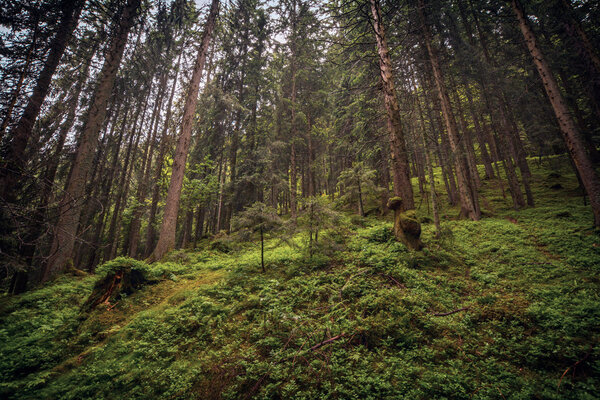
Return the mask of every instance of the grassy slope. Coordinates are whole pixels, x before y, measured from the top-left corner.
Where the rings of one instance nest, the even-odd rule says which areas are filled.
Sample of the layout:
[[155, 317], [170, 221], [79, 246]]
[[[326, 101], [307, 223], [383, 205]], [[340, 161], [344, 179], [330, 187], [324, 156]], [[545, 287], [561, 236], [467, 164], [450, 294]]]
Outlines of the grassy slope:
[[[578, 196], [575, 177], [557, 161], [554, 167], [535, 170], [536, 207], [514, 212], [492, 182], [486, 182], [483, 193], [486, 218], [479, 222], [445, 220], [443, 241], [435, 242], [431, 224], [424, 225], [425, 251], [411, 254], [390, 238], [390, 222], [366, 219], [364, 228], [351, 227], [341, 234], [329, 234], [330, 249], [310, 260], [300, 249], [269, 242], [267, 274], [260, 274], [258, 247], [246, 243], [230, 254], [207, 250], [172, 254], [168, 261], [154, 267], [165, 279], [121, 301], [110, 310], [103, 306], [85, 318], [78, 313], [96, 278], [62, 277], [49, 285], [18, 297], [0, 299], [0, 397], [7, 398], [243, 398], [417, 399], [422, 398], [509, 399], [554, 398], [592, 399], [600, 397], [600, 278], [600, 237], [590, 229], [591, 213]], [[469, 309], [445, 316], [432, 315], [465, 307]], [[326, 339], [339, 336], [337, 340], [313, 349]], [[559, 191], [547, 189], [556, 182], [565, 187]], [[549, 179], [550, 169], [565, 176]], [[451, 218], [457, 211], [449, 208], [442, 212]]]

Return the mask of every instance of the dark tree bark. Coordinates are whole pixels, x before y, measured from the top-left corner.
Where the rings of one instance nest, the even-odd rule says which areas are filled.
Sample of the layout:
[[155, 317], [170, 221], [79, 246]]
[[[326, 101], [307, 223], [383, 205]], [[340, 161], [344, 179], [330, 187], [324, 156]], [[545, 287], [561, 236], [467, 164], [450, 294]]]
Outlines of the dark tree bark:
[[511, 5], [516, 16], [522, 33], [530, 53], [533, 59], [559, 124], [566, 146], [580, 176], [589, 197], [594, 217], [594, 225], [600, 228], [600, 180], [594, 168], [580, 133], [573, 120], [561, 93], [557, 82], [551, 69], [537, 43], [536, 37], [527, 20], [521, 4], [516, 0], [512, 0]]
[[450, 145], [455, 156], [455, 164], [459, 194], [461, 206], [461, 214], [473, 220], [479, 220], [481, 216], [478, 203], [478, 196], [475, 188], [472, 187], [469, 177], [468, 168], [463, 158], [460, 143], [460, 138], [458, 130], [443, 77], [438, 56], [433, 47], [431, 33], [425, 17], [425, 5], [424, 0], [419, 0], [419, 5], [418, 10], [424, 36], [424, 40], [427, 48], [433, 72], [445, 122], [449, 137]]
[[65, 194], [60, 204], [59, 219], [55, 227], [54, 238], [49, 257], [44, 271], [43, 280], [47, 281], [51, 276], [65, 268], [72, 254], [75, 243], [77, 229], [82, 209], [82, 197], [84, 193], [87, 176], [91, 166], [95, 144], [106, 114], [106, 106], [114, 85], [115, 78], [123, 55], [129, 32], [132, 27], [141, 0], [128, 0], [120, 16], [112, 39], [107, 52], [105, 62], [99, 76], [98, 84], [88, 113], [88, 117], [81, 135], [80, 141], [67, 186]]
[[5, 200], [14, 201], [16, 193], [15, 189], [20, 177], [23, 176], [27, 160], [25, 156], [25, 150], [32, 133], [33, 126], [38, 117], [42, 105], [48, 93], [52, 78], [66, 48], [69, 39], [76, 26], [85, 0], [63, 0], [62, 8], [63, 12], [59, 26], [50, 46], [50, 51], [32, 94], [19, 121], [12, 132], [12, 136], [8, 151], [4, 158], [2, 167], [0, 171], [0, 194]]

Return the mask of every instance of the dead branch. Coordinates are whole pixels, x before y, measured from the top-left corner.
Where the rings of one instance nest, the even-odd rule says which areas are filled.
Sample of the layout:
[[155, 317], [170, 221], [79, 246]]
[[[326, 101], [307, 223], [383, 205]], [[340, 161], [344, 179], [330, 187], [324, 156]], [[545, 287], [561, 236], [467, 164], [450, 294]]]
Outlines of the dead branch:
[[337, 335], [321, 342], [313, 346], [308, 350], [312, 351], [315, 350], [323, 346], [333, 342], [343, 337], [345, 337], [345, 333], [344, 333]]
[[454, 314], [460, 312], [465, 311], [470, 309], [470, 306], [466, 307], [465, 307], [448, 312], [444, 313], [437, 313], [431, 314], [434, 316], [446, 316]]

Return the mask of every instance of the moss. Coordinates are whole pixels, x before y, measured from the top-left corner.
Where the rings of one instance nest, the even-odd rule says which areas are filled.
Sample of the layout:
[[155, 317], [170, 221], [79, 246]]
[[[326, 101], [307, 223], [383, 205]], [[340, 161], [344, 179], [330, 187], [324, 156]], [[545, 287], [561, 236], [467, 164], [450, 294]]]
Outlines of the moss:
[[[421, 235], [427, 246], [422, 252], [412, 252], [394, 239], [391, 221], [369, 219], [368, 226], [333, 237], [328, 257], [307, 257], [302, 233], [284, 244], [267, 240], [269, 271], [258, 273], [259, 248], [239, 242], [229, 253], [211, 250], [207, 240], [203, 248], [152, 266], [139, 265], [149, 278], [168, 278], [123, 297], [114, 308], [97, 307], [82, 324], [78, 313], [96, 281], [116, 271], [123, 260], [100, 269], [102, 275], [94, 277], [64, 276], [46, 286], [20, 296], [0, 299], [0, 395], [4, 398], [122, 399], [145, 398], [288, 398], [299, 399], [322, 398], [518, 398], [581, 399], [597, 397], [600, 319], [599, 238], [591, 226], [591, 212], [576, 196], [577, 181], [566, 168], [560, 171], [564, 191], [552, 192], [547, 188], [547, 169], [534, 170], [533, 185], [538, 207], [515, 211], [502, 196], [494, 180], [484, 182], [482, 193], [495, 216], [474, 221], [444, 219], [442, 240], [434, 239], [434, 226], [424, 223]], [[459, 211], [444, 204], [442, 212], [455, 217]], [[313, 347], [330, 338], [338, 338], [317, 348]], [[569, 368], [558, 389], [559, 377]]]

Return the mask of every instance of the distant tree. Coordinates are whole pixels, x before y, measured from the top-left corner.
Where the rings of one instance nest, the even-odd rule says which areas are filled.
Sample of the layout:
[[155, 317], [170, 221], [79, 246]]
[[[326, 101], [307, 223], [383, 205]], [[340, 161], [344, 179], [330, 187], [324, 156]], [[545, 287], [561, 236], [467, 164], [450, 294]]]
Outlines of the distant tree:
[[343, 195], [339, 199], [340, 201], [349, 203], [356, 202], [359, 215], [364, 217], [364, 200], [367, 195], [376, 193], [378, 188], [375, 183], [376, 171], [367, 167], [363, 162], [357, 162], [351, 167], [341, 172], [338, 179], [338, 184], [344, 187]]
[[297, 226], [306, 229], [308, 233], [308, 249], [310, 258], [314, 256], [315, 248], [318, 244], [319, 234], [322, 230], [339, 226], [341, 222], [341, 215], [333, 210], [324, 197], [310, 197], [303, 200], [301, 204], [301, 208], [302, 212], [297, 219]]
[[264, 257], [264, 235], [269, 232], [273, 232], [282, 227], [283, 222], [277, 214], [276, 210], [268, 206], [261, 202], [257, 202], [248, 207], [234, 218], [232, 222], [234, 229], [246, 229], [252, 232], [258, 232], [260, 236], [261, 248], [261, 267], [263, 272], [265, 272]]
[[23, 174], [22, 170], [26, 164], [27, 158], [25, 154], [25, 150], [32, 133], [33, 126], [37, 119], [44, 101], [50, 89], [52, 77], [57, 69], [71, 35], [76, 27], [84, 4], [84, 0], [64, 0], [61, 4], [63, 11], [60, 22], [55, 35], [50, 45], [50, 51], [23, 113], [11, 134], [11, 141], [7, 152], [3, 156], [3, 164], [0, 170], [0, 195], [6, 200], [15, 201], [15, 186]]

